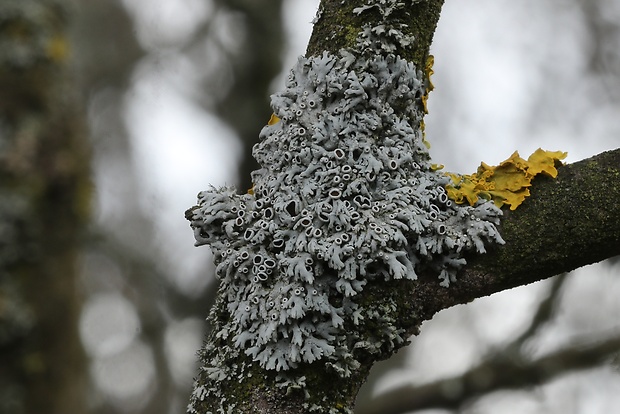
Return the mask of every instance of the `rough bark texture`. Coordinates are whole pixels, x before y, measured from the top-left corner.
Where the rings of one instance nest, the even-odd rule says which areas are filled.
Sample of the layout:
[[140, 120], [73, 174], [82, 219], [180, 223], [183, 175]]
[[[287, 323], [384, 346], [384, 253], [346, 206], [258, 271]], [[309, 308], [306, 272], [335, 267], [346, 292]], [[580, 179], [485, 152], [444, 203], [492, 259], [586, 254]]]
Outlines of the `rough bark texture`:
[[[340, 49], [354, 46], [359, 32], [365, 23], [375, 23], [381, 21], [381, 16], [375, 13], [355, 15], [352, 10], [367, 4], [362, 0], [323, 0], [320, 6], [318, 15], [309, 44], [307, 51], [307, 56], [319, 56], [325, 51], [337, 54]], [[406, 11], [393, 18], [399, 23], [406, 25], [404, 31], [408, 34], [413, 35], [416, 40], [415, 46], [411, 51], [400, 50], [396, 53], [420, 68], [425, 66], [426, 60], [444, 0], [407, 1]]]
[[[506, 211], [499, 229], [507, 244], [493, 248], [485, 255], [468, 257], [468, 267], [460, 272], [457, 282], [446, 288], [440, 286], [435, 275], [421, 274], [418, 280], [398, 280], [369, 282], [355, 299], [366, 309], [384, 315], [411, 335], [418, 333], [421, 323], [442, 309], [500, 291], [539, 280], [620, 254], [620, 208], [617, 202], [620, 196], [620, 151], [612, 151], [574, 164], [560, 167], [558, 179], [537, 178], [531, 190], [532, 194], [517, 211]], [[373, 363], [391, 355], [391, 350], [377, 355], [369, 355], [361, 367], [348, 378], [340, 378], [321, 363], [309, 364], [288, 372], [294, 377], [305, 376], [305, 386], [278, 387], [277, 373], [263, 371], [242, 353], [235, 363], [252, 367], [251, 380], [221, 380], [218, 385], [227, 404], [234, 400], [237, 413], [310, 413], [314, 401], [325, 407], [324, 401], [329, 401], [330, 413], [351, 412], [357, 392]], [[363, 25], [376, 19], [380, 23], [380, 16], [372, 12], [356, 14], [352, 10], [368, 4], [364, 1], [323, 0], [308, 51], [308, 56], [317, 56], [326, 51], [336, 54], [340, 49], [353, 46]], [[406, 2], [405, 11], [397, 15], [398, 23], [406, 23], [406, 35], [413, 35], [416, 40], [414, 50], [396, 52], [420, 68], [424, 68], [443, 0]], [[217, 411], [224, 400], [206, 399], [193, 407], [201, 414]], [[202, 371], [196, 386], [212, 387], [214, 382]], [[216, 304], [218, 317], [227, 318], [226, 303], [222, 301]], [[381, 330], [381, 326], [366, 326], [368, 338], [375, 336], [372, 329]], [[391, 309], [384, 305], [389, 302], [397, 305]], [[218, 343], [214, 336], [206, 340]]]
[[84, 360], [77, 332], [79, 309], [75, 281], [76, 273], [74, 264], [81, 233], [80, 228], [85, 222], [89, 207], [88, 154], [84, 147], [82, 113], [76, 109], [74, 92], [70, 86], [67, 65], [68, 44], [65, 33], [68, 17], [66, 2], [60, 1], [17, 1], [0, 2], [0, 219], [2, 223], [0, 257], [0, 413], [85, 413], [83, 402]]
[[403, 296], [403, 308], [412, 307], [415, 315], [411, 332], [415, 333], [422, 321], [433, 317], [438, 311], [504, 290], [542, 280], [590, 264], [595, 263], [620, 254], [620, 207], [616, 201], [620, 195], [620, 150], [606, 152], [576, 163], [558, 167], [559, 174], [556, 179], [541, 177], [534, 180], [530, 196], [516, 211], [505, 210], [500, 229], [505, 245], [496, 247], [484, 254], [469, 257], [467, 267], [460, 272], [457, 281], [447, 289], [441, 288], [433, 276], [427, 275], [416, 281], [396, 282], [390, 291], [384, 284], [378, 286], [376, 299], [390, 295]]

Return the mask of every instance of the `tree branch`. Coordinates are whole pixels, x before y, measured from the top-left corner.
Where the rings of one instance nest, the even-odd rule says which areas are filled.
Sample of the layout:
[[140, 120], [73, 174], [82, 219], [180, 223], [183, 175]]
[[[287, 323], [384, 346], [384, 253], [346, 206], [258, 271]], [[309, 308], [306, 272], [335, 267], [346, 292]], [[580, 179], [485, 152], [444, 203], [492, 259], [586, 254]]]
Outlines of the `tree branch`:
[[[358, 35], [364, 24], [383, 24], [382, 17], [379, 13], [372, 13], [357, 15], [352, 11], [356, 8], [363, 6], [366, 2], [362, 0], [322, 0], [307, 51], [307, 56], [319, 56], [325, 51], [336, 54], [342, 49], [354, 47]], [[403, 10], [396, 16], [390, 17], [396, 21], [400, 21], [405, 27], [404, 31], [415, 39], [416, 44], [414, 48], [408, 49], [399, 49], [397, 54], [411, 62], [417, 67], [424, 67], [443, 4], [445, 0], [419, 0], [407, 2]]]
[[0, 412], [44, 412], [52, 414], [86, 411], [86, 403], [83, 398], [85, 367], [86, 360], [82, 350], [77, 326], [80, 314], [80, 299], [76, 286], [79, 276], [75, 265], [90, 211], [90, 159], [84, 124], [85, 117], [76, 87], [74, 73], [69, 69], [68, 52], [71, 48], [67, 35], [69, 1], [8, 1], [0, 2], [0, 180], [0, 340]]
[[532, 194], [516, 211], [505, 211], [499, 229], [506, 243], [484, 254], [468, 258], [468, 266], [459, 274], [457, 282], [448, 289], [439, 289], [434, 280], [422, 281], [415, 290], [413, 301], [427, 303], [423, 312], [427, 318], [440, 310], [456, 304], [469, 302], [473, 299], [540, 280], [615, 256], [620, 255], [620, 193], [620, 150], [614, 150], [571, 164], [557, 168], [559, 172], [557, 179], [545, 177], [536, 178], [531, 189]]
[[422, 321], [432, 318], [438, 311], [504, 290], [538, 281], [619, 255], [620, 251], [620, 206], [617, 202], [620, 198], [620, 150], [614, 150], [571, 164], [558, 167], [559, 174], [556, 179], [544, 177], [536, 178], [531, 189], [532, 194], [516, 211], [506, 211], [499, 227], [506, 244], [492, 248], [486, 254], [467, 257], [468, 265], [459, 272], [456, 282], [446, 289], [439, 285], [435, 275], [431, 273], [421, 274], [418, 280], [400, 280], [385, 282], [370, 283], [362, 293], [368, 302], [379, 301], [386, 297], [398, 298], [400, 325], [411, 334], [417, 334]]
[[507, 347], [507, 352], [521, 353], [524, 344], [535, 336], [555, 315], [560, 302], [565, 284], [568, 279], [568, 274], [564, 273], [552, 279], [552, 284], [546, 297], [539, 303], [528, 327], [523, 332], [513, 339]]
[[507, 389], [515, 389], [543, 384], [568, 372], [591, 368], [615, 355], [620, 347], [620, 335], [600, 341], [572, 346], [532, 360], [506, 358], [504, 354], [495, 356], [472, 368], [462, 375], [419, 386], [406, 384], [381, 394], [360, 410], [359, 414], [379, 413], [384, 414], [400, 414], [411, 411], [434, 408], [453, 409], [460, 407], [467, 401], [492, 392]]

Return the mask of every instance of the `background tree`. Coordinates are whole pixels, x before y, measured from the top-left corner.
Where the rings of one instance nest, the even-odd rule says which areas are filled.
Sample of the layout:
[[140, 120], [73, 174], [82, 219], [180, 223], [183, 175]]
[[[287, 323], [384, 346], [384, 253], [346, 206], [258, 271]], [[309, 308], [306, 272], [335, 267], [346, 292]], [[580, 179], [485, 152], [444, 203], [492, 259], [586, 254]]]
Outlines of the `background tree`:
[[[181, 208], [169, 212], [168, 199], [155, 194], [144, 177], [159, 169], [152, 159], [142, 159], [143, 140], [155, 141], [148, 130], [136, 133], [134, 120], [142, 115], [134, 109], [145, 97], [156, 111], [184, 112], [192, 123], [210, 113], [231, 112], [230, 96], [241, 93], [248, 106], [236, 108], [236, 114], [247, 121], [227, 127], [234, 131], [261, 127], [251, 120], [262, 112], [268, 113], [266, 88], [271, 77], [275, 76], [282, 41], [278, 36], [281, 19], [279, 2], [190, 2], [143, 7], [139, 2], [103, 2], [80, 7], [75, 30], [79, 62], [90, 83], [84, 87], [89, 94], [92, 139], [95, 150], [95, 174], [98, 186], [98, 210], [95, 237], [83, 259], [88, 299], [85, 315], [91, 315], [89, 326], [112, 319], [109, 308], [126, 309], [128, 316], [118, 311], [116, 323], [122, 326], [123, 319], [138, 320], [139, 335], [123, 330], [89, 331], [97, 343], [102, 335], [124, 337], [127, 345], [117, 350], [87, 343], [101, 412], [184, 412], [194, 370], [195, 356], [204, 328], [202, 320], [210, 302], [210, 280], [196, 277], [196, 261], [205, 261], [197, 255], [183, 257], [178, 243], [166, 240], [170, 230], [156, 224], [162, 217], [175, 215]], [[242, 81], [244, 75], [238, 68], [242, 64], [252, 64], [262, 76], [261, 82]], [[252, 43], [265, 34], [265, 13], [270, 15], [269, 31], [274, 34], [262, 48]], [[163, 138], [184, 146], [181, 132]], [[183, 27], [169, 24], [171, 14], [184, 22]], [[230, 143], [237, 141], [235, 134], [228, 132], [226, 138]], [[182, 237], [182, 244], [189, 248], [192, 241]], [[250, 102], [261, 102], [265, 109], [261, 109]], [[180, 186], [175, 187], [195, 193], [194, 189]], [[155, 201], [146, 209], [145, 199]], [[133, 366], [130, 376], [124, 366]], [[172, 225], [183, 223], [182, 216]], [[180, 126], [186, 121], [176, 118]]]
[[63, 2], [43, 1], [6, 1], [0, 7], [0, 139], [2, 143], [0, 162], [0, 207], [2, 230], [0, 256], [0, 395], [0, 411], [17, 413], [44, 411], [53, 413], [85, 411], [81, 397], [85, 361], [77, 333], [80, 299], [73, 287], [77, 276], [73, 267], [88, 217], [90, 185], [89, 174], [89, 155], [79, 97], [72, 85], [66, 66], [68, 43], [66, 30], [67, 10]]
[[[203, 62], [215, 63], [211, 68], [216, 73], [247, 59], [264, 75], [260, 82], [243, 86], [244, 99], [262, 102], [268, 114], [268, 81], [278, 71], [280, 8], [278, 2], [239, 4], [217, 2], [197, 15], [192, 32], [182, 36], [154, 29], [129, 2], [97, 1], [84, 4], [68, 1], [32, 2], [9, 1], [0, 4], [2, 52], [2, 139], [12, 144], [2, 146], [3, 174], [7, 194], [2, 196], [2, 221], [7, 223], [0, 302], [1, 354], [2, 413], [39, 412], [134, 412], [163, 413], [184, 412], [195, 359], [203, 328], [201, 322], [211, 294], [202, 282], [196, 289], [182, 284], [193, 272], [180, 268], [172, 252], [162, 253], [160, 235], [154, 224], [155, 217], [140, 200], [148, 199], [126, 120], [128, 98], [139, 79], [150, 73], [161, 79], [169, 75], [169, 67], [160, 64], [163, 49], [201, 67], [200, 78], [193, 79], [203, 92], [187, 98], [208, 111], [219, 111], [241, 76], [240, 70], [223, 84], [210, 75]], [[266, 26], [274, 34], [264, 49], [246, 44], [259, 38]], [[241, 116], [256, 117], [256, 105], [236, 109]], [[249, 37], [242, 39], [229, 33], [234, 25]], [[78, 327], [89, 358], [85, 358], [78, 335]], [[269, 13], [269, 26], [259, 24], [268, 19], [260, 14]], [[96, 192], [90, 193], [91, 171]], [[252, 128], [252, 120], [242, 126]]]

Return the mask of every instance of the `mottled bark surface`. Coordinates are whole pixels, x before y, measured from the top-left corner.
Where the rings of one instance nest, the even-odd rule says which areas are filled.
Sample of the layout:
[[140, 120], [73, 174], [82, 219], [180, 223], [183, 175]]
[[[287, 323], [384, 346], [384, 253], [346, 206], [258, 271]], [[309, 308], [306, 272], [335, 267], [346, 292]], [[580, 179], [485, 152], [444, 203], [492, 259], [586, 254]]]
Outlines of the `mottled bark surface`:
[[[350, 0], [346, 1], [330, 0], [323, 0], [320, 6], [318, 15], [307, 51], [307, 56], [319, 56], [325, 51], [337, 54], [340, 49], [355, 46], [356, 39], [363, 25], [367, 23], [373, 24], [381, 22], [381, 15], [374, 10], [358, 15], [353, 14], [353, 10], [366, 4], [364, 0]], [[444, 0], [407, 1], [405, 9], [390, 17], [397, 24], [402, 24], [403, 31], [415, 38], [415, 47], [408, 50], [399, 49], [396, 53], [414, 64], [417, 68], [424, 67], [443, 4]]]

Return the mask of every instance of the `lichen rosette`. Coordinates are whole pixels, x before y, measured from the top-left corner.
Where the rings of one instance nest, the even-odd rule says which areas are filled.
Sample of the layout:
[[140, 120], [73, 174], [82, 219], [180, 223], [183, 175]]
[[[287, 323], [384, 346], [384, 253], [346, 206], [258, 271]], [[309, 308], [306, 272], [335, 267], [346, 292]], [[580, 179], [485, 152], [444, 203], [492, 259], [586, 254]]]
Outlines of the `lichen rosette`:
[[[422, 101], [427, 87], [423, 72], [391, 53], [360, 60], [347, 51], [340, 54], [300, 59], [290, 73], [284, 91], [272, 97], [273, 118], [261, 133], [253, 153], [262, 168], [252, 174], [254, 186], [250, 193], [241, 195], [232, 187], [202, 191], [190, 218], [198, 245], [209, 244], [214, 252], [222, 299], [231, 318], [218, 326], [218, 336], [227, 339], [267, 370], [285, 370], [323, 359], [345, 376], [354, 362], [352, 350], [356, 345], [355, 332], [341, 333], [344, 323], [354, 327], [366, 316], [356, 298], [370, 280], [413, 279], [422, 267], [435, 272], [444, 287], [455, 281], [456, 273], [465, 263], [465, 251], [485, 252], [485, 242], [504, 243], [495, 226], [502, 212], [491, 202], [481, 200], [473, 206], [453, 204], [444, 188], [452, 179], [433, 168], [420, 126], [424, 114]], [[399, 335], [399, 329], [387, 329], [391, 336]]]

